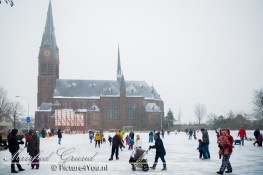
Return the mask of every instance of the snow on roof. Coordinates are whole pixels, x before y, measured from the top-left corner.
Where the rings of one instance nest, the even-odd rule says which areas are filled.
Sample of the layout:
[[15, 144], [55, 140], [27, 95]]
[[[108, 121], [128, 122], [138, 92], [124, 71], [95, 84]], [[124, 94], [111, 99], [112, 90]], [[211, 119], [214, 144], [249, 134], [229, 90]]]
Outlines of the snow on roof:
[[51, 111], [52, 107], [52, 103], [43, 103], [38, 107], [37, 111]]
[[[114, 80], [76, 80], [62, 79], [58, 79], [56, 85], [53, 96], [55, 98], [69, 98], [92, 99], [98, 99], [102, 96], [118, 96], [120, 95], [120, 91], [119, 84]], [[150, 87], [146, 82], [142, 81], [126, 81], [126, 96], [129, 97], [144, 97], [150, 99], [162, 100], [160, 98], [160, 97], [153, 87]]]
[[145, 111], [148, 112], [161, 112], [160, 106], [159, 108], [155, 103], [147, 103], [147, 105], [145, 107]]

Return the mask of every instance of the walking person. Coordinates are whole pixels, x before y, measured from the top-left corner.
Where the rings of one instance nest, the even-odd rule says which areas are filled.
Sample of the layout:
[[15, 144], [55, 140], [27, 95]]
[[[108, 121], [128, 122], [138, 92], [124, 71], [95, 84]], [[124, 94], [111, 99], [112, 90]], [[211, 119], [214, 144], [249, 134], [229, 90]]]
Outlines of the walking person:
[[149, 134], [149, 143], [152, 143], [153, 141], [153, 135], [154, 135], [152, 131], [150, 131]]
[[112, 138], [109, 134], [108, 139], [109, 142], [111, 147], [112, 142]]
[[258, 138], [260, 135], [260, 131], [261, 130], [257, 129], [254, 131], [255, 141], [253, 144], [255, 146], [256, 143], [258, 143]]
[[58, 135], [58, 144], [61, 144], [62, 134], [62, 132], [59, 128], [57, 133]]
[[149, 167], [154, 170], [155, 170], [156, 167], [158, 162], [158, 160], [160, 157], [163, 163], [163, 169], [161, 170], [167, 170], [165, 158], [164, 160], [164, 156], [166, 155], [166, 152], [162, 141], [159, 135], [157, 134], [154, 135], [155, 145], [151, 146], [149, 146], [149, 149], [156, 149], [155, 159], [154, 163], [152, 167]]
[[208, 131], [206, 129], [202, 128], [201, 130], [202, 134], [202, 138], [203, 144], [204, 145], [203, 148], [203, 155], [204, 159], [210, 159], [209, 145], [210, 141], [209, 143], [209, 138]]
[[[230, 173], [232, 172], [232, 168], [231, 164], [229, 160], [233, 150], [233, 137], [227, 133], [230, 133], [230, 130], [228, 130], [228, 131], [224, 129], [225, 130], [221, 130], [221, 136], [219, 138], [219, 149], [220, 147], [219, 154], [221, 154], [223, 156], [222, 163], [220, 169], [221, 170], [216, 173], [219, 174], [223, 174], [224, 172], [226, 173]], [[227, 171], [224, 170], [227, 169]]]
[[9, 150], [12, 156], [11, 163], [11, 173], [17, 173], [19, 172], [15, 170], [15, 164], [16, 164], [19, 171], [23, 171], [26, 169], [23, 169], [21, 165], [19, 163], [19, 144], [23, 144], [25, 143], [21, 140], [19, 143], [17, 137], [18, 130], [16, 129], [12, 129], [12, 130], [8, 138], [8, 140]]
[[40, 146], [40, 142], [37, 134], [36, 131], [32, 130], [31, 130], [30, 134], [30, 138], [28, 142], [27, 151], [29, 154], [31, 158], [31, 167], [33, 170], [36, 166], [36, 169], [39, 169], [39, 158]]
[[190, 128], [188, 135], [189, 133], [189, 137], [188, 140], [191, 140], [192, 138], [193, 132]]
[[125, 148], [125, 146], [124, 146], [122, 141], [121, 140], [120, 133], [118, 132], [117, 131], [115, 135], [112, 139], [112, 145], [111, 156], [109, 160], [111, 160], [109, 161], [113, 160], [113, 157], [115, 153], [116, 159], [117, 160], [119, 159], [118, 155], [119, 157], [119, 147], [121, 147]]
[[246, 131], [244, 127], [245, 126], [242, 126], [238, 133], [237, 137], [240, 137], [241, 143], [243, 147], [244, 145], [244, 139], [246, 136]]

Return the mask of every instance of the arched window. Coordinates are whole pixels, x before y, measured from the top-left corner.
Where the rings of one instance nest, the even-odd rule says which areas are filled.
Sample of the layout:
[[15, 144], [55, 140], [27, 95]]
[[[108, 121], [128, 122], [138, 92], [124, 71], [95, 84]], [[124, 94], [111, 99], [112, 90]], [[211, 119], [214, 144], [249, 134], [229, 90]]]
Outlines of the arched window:
[[128, 107], [128, 118], [131, 119], [137, 119], [137, 105], [135, 104], [130, 104]]
[[116, 105], [109, 105], [108, 108], [108, 118], [111, 119], [117, 119], [117, 109]]

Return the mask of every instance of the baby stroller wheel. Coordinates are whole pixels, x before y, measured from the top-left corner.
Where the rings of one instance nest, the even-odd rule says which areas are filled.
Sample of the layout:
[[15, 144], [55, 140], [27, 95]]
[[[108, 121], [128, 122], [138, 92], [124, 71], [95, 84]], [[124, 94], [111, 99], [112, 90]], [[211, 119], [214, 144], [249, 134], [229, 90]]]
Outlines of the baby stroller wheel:
[[149, 169], [149, 168], [148, 164], [143, 164], [142, 169], [144, 171], [148, 171]]

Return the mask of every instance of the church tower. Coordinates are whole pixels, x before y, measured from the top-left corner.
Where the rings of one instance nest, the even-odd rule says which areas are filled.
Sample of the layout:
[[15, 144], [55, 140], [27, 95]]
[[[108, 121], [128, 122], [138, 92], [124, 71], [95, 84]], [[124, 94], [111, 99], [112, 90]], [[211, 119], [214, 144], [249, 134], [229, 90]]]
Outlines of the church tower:
[[56, 39], [54, 31], [53, 18], [52, 11], [51, 2], [50, 0], [49, 5], [46, 21], [45, 28], [42, 38], [42, 40], [39, 52], [38, 61], [38, 84], [37, 105], [39, 106], [43, 103], [50, 103], [52, 102], [53, 94], [56, 84], [57, 79], [59, 79], [59, 50], [56, 43]]
[[120, 84], [122, 80], [123, 74], [122, 73], [120, 60], [120, 56], [119, 45], [118, 46], [118, 55], [117, 70], [117, 80], [118, 84]]

